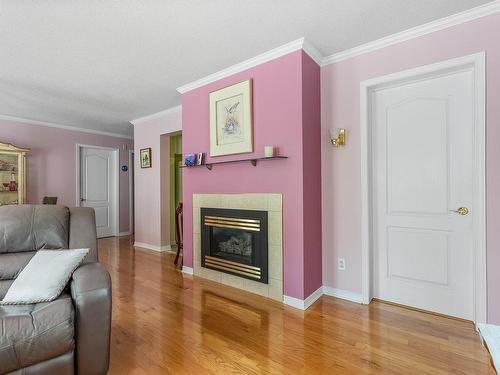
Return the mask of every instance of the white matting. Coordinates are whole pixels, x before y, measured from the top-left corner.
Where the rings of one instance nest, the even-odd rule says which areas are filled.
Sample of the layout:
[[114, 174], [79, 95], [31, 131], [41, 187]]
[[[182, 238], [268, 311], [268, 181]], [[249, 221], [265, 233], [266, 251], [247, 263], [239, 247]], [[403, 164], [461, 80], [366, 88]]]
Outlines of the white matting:
[[500, 366], [500, 326], [489, 324], [478, 323], [477, 328], [480, 333], [482, 338], [488, 349], [492, 358], [493, 363], [498, 373]]

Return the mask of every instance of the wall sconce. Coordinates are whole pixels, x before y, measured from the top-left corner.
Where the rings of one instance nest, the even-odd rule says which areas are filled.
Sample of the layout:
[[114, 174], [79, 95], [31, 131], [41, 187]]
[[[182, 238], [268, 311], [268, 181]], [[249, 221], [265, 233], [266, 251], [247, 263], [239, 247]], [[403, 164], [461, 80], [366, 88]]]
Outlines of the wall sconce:
[[346, 139], [345, 130], [344, 128], [336, 128], [332, 130], [330, 130], [330, 140], [333, 146], [333, 147], [337, 147], [344, 146], [345, 144]]

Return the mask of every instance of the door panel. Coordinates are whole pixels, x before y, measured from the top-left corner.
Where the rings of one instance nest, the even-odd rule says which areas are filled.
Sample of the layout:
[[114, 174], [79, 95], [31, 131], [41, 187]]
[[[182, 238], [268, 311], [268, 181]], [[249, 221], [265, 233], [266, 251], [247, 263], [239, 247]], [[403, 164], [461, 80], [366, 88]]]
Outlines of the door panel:
[[80, 161], [81, 165], [80, 170], [80, 182], [81, 206], [94, 208], [96, 217], [96, 225], [98, 237], [112, 236], [116, 234], [117, 228], [116, 208], [117, 200], [115, 196], [116, 192], [115, 183], [113, 172], [115, 167], [115, 151], [106, 149], [102, 149], [87, 147], [82, 147], [80, 151]]
[[470, 70], [407, 83], [375, 91], [372, 96], [373, 201], [374, 271], [374, 296], [380, 299], [472, 320], [473, 316], [473, 278], [472, 215], [460, 215], [452, 211], [462, 206], [473, 210], [473, 102], [473, 74]]
[[[448, 151], [447, 126], [447, 100], [437, 100], [433, 98], [412, 98], [403, 103], [387, 108], [387, 162], [388, 212], [397, 213], [448, 214]], [[433, 164], [433, 168], [427, 167]]]

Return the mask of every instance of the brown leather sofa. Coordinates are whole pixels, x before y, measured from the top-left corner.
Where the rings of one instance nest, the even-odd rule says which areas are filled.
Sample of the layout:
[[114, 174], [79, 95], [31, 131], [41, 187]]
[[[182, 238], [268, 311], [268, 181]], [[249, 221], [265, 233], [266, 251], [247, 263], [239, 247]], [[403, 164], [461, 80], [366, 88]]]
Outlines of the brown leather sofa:
[[0, 300], [4, 297], [9, 287], [37, 250], [48, 249], [89, 248], [90, 252], [83, 263], [74, 273], [66, 289], [59, 298], [52, 302], [29, 305], [4, 306], [0, 305], [0, 374], [19, 375], [39, 374], [44, 375], [95, 375], [106, 374], [109, 366], [110, 333], [111, 327], [111, 281], [108, 273], [102, 265], [97, 262], [97, 245], [94, 209], [84, 208], [69, 208], [62, 206], [45, 206], [21, 205], [21, 206], [0, 206]]

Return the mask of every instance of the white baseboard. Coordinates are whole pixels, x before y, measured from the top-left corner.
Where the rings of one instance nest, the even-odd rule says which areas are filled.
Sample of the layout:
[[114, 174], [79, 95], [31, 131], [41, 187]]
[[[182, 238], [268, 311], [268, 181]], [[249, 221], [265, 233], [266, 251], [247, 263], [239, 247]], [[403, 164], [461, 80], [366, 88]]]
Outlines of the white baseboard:
[[323, 287], [320, 287], [314, 292], [305, 299], [303, 300], [297, 298], [284, 295], [283, 298], [283, 303], [292, 307], [297, 308], [302, 310], [306, 310], [316, 301], [323, 295]]
[[166, 245], [165, 248], [166, 250], [165, 251], [169, 252], [176, 253], [177, 249], [176, 250], [176, 245]]
[[357, 293], [349, 291], [339, 289], [326, 286], [323, 286], [323, 294], [325, 295], [334, 297], [361, 304], [363, 299], [361, 293]]
[[489, 324], [480, 323], [476, 324], [476, 328], [479, 333], [481, 340], [483, 344], [488, 350], [495, 368], [497, 371], [500, 370], [500, 327], [495, 325]]
[[192, 267], [183, 266], [182, 268], [182, 272], [189, 275], [193, 275], [193, 271], [194, 272]]
[[134, 247], [138, 247], [159, 252], [163, 252], [168, 251], [168, 250], [170, 247], [170, 245], [163, 245], [161, 246], [155, 245], [139, 242], [135, 242], [134, 245]]
[[125, 231], [127, 232], [120, 232], [116, 235], [119, 237], [131, 235], [131, 232], [129, 231]]

